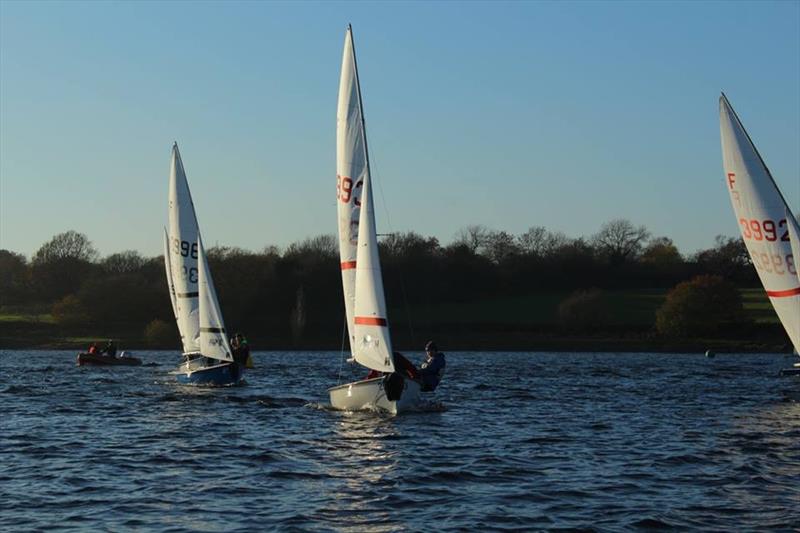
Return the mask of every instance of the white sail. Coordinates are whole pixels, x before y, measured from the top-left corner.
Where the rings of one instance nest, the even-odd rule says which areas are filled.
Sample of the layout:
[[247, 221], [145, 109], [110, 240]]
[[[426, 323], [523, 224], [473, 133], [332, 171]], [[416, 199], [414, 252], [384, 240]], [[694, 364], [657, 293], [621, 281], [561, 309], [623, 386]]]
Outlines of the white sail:
[[786, 214], [791, 212], [765, 164], [724, 94], [720, 97], [720, 121], [723, 161], [727, 185], [734, 210], [744, 242], [766, 292], [795, 349], [800, 348], [800, 283], [798, 279], [797, 266], [790, 241], [790, 222]]
[[185, 173], [176, 142], [172, 150], [169, 187], [169, 250], [174, 288], [177, 321], [181, 336], [184, 353], [196, 353], [200, 351], [199, 340], [197, 245], [199, 231], [194, 208]]
[[394, 372], [391, 341], [388, 323], [384, 291], [379, 256], [370, 178], [368, 174], [364, 180], [362, 196], [362, 207], [360, 215], [355, 286], [355, 303], [354, 330], [355, 344], [353, 354], [357, 362], [371, 369], [386, 372]]
[[789, 234], [790, 243], [793, 257], [793, 263], [798, 277], [798, 281], [800, 284], [800, 268], [798, 268], [797, 262], [800, 261], [800, 225], [792, 213], [787, 209], [785, 216], [786, 217]]
[[226, 332], [213, 282], [200, 237], [198, 235], [197, 247], [199, 278], [198, 286], [199, 292], [199, 328], [200, 334], [199, 343], [202, 354], [207, 357], [223, 361], [233, 361], [230, 345]]
[[369, 173], [368, 159], [358, 76], [351, 28], [349, 26], [345, 38], [340, 81], [337, 114], [337, 202], [340, 261], [346, 316], [351, 351], [355, 352], [354, 343], [354, 319], [356, 260], [359, 225], [360, 201], [363, 184]]
[[172, 277], [172, 272], [169, 249], [169, 239], [166, 228], [164, 228], [164, 260], [169, 294], [174, 316], [177, 322], [177, 307], [174, 284]]

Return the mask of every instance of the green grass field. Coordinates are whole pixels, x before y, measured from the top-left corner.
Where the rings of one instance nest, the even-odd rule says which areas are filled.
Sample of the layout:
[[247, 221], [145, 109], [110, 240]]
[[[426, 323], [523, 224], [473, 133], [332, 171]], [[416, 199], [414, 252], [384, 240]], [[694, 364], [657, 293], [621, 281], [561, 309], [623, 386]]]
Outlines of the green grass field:
[[[415, 323], [432, 325], [440, 322], [521, 325], [526, 324], [549, 325], [558, 324], [558, 305], [570, 295], [570, 291], [544, 291], [530, 295], [493, 299], [457, 304], [446, 303], [439, 305], [414, 307], [413, 311]], [[617, 326], [648, 326], [654, 324], [656, 311], [664, 303], [667, 289], [654, 289], [652, 290], [635, 290], [603, 291], [602, 300], [608, 310], [605, 323]], [[762, 289], [743, 289], [741, 291], [745, 312], [757, 323], [777, 323], [778, 320], [766, 295]], [[390, 314], [394, 321], [406, 322], [407, 311], [402, 308], [392, 308]]]

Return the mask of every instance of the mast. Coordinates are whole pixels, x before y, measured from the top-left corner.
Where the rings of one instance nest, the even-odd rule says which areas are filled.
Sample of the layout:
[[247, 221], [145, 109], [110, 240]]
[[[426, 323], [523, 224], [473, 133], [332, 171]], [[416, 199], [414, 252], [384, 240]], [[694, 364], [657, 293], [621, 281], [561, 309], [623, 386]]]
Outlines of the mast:
[[364, 153], [366, 164], [367, 178], [371, 180], [371, 170], [369, 156], [368, 143], [367, 139], [362, 97], [360, 83], [355, 47], [354, 37], [351, 24], [348, 24], [348, 31], [350, 35], [352, 56], [354, 66], [354, 70], [358, 99], [362, 136], [364, 147]]

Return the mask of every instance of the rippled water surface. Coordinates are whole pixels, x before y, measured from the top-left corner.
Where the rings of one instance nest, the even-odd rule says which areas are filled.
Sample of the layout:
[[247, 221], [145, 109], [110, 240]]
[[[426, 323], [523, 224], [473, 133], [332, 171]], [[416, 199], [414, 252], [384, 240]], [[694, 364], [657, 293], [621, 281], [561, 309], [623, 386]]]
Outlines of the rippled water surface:
[[339, 353], [256, 352], [257, 369], [249, 372], [246, 388], [200, 389], [175, 385], [167, 374], [179, 356], [166, 352], [136, 353], [148, 366], [107, 368], [76, 367], [74, 352], [0, 351], [0, 529], [218, 531], [272, 529], [363, 531], [592, 528], [603, 530], [661, 527], [726, 530], [800, 528], [800, 380], [776, 375], [795, 360], [781, 355], [721, 355], [712, 360], [696, 355], [629, 354], [449, 353], [446, 379], [424, 410], [392, 417], [371, 413], [347, 414], [326, 409], [326, 388], [337, 383], [340, 370]]

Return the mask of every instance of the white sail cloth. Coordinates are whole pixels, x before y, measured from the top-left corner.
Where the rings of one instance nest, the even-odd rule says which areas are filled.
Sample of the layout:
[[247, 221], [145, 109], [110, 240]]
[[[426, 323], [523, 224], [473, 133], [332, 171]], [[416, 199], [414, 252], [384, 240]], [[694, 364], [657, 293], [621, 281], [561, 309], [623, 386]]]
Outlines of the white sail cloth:
[[340, 261], [347, 325], [351, 351], [355, 352], [354, 321], [356, 262], [361, 196], [364, 181], [369, 174], [366, 141], [352, 31], [349, 27], [345, 38], [340, 81], [337, 112], [337, 184], [336, 188]]
[[176, 316], [184, 353], [196, 353], [200, 351], [199, 341], [197, 244], [199, 231], [194, 208], [184, 169], [176, 142], [172, 150], [169, 186], [169, 259], [165, 258], [171, 269], [171, 279], [174, 287]]
[[337, 195], [340, 256], [344, 298], [351, 351], [356, 361], [370, 369], [392, 373], [394, 368], [377, 241], [368, 151], [352, 29], [348, 27], [345, 38], [341, 71], [337, 115]]
[[724, 94], [720, 97], [720, 122], [723, 163], [726, 176], [726, 183], [742, 237], [765, 290], [796, 351], [800, 348], [800, 282], [798, 278], [798, 256], [794, 254], [791, 238], [792, 225], [796, 224], [791, 211], [764, 162]]
[[174, 283], [172, 277], [172, 272], [169, 248], [169, 239], [166, 228], [164, 228], [164, 260], [169, 294], [174, 316], [177, 322], [178, 314]]
[[198, 285], [199, 291], [199, 341], [201, 353], [207, 357], [223, 361], [233, 361], [228, 337], [226, 333], [213, 281], [207, 261], [201, 238], [199, 236], [197, 242], [199, 277]]

